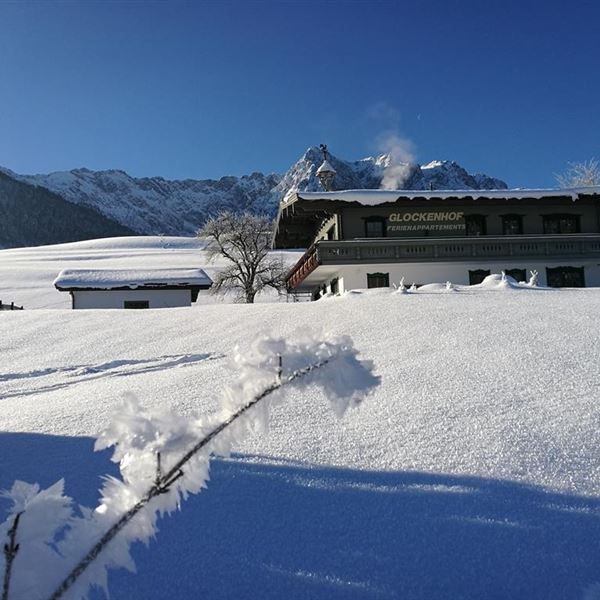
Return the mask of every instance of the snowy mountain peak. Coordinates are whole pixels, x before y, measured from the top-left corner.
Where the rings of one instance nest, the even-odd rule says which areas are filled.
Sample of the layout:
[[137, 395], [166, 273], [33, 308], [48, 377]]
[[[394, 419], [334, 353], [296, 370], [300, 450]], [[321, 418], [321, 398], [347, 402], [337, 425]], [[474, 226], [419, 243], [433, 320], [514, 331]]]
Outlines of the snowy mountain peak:
[[[217, 180], [168, 180], [161, 177], [136, 178], [119, 169], [96, 171], [84, 168], [38, 175], [18, 175], [7, 169], [0, 169], [12, 178], [47, 188], [72, 203], [90, 207], [134, 231], [146, 234], [193, 235], [206, 219], [224, 210], [253, 212], [274, 215], [281, 199], [290, 191], [321, 191], [322, 187], [317, 177], [317, 171], [323, 160], [321, 148], [314, 146], [308, 148], [299, 160], [283, 175], [255, 172], [240, 177], [224, 176]], [[480, 174], [472, 175], [455, 162], [435, 160], [424, 165], [402, 164], [402, 189], [491, 189], [508, 187], [503, 181]], [[336, 173], [333, 185], [334, 189], [379, 189], [390, 169], [398, 168], [388, 153], [355, 161], [346, 161], [329, 153], [328, 161]]]
[[[392, 180], [402, 184], [395, 189], [507, 189], [507, 184], [501, 180], [484, 175], [477, 174], [471, 175], [455, 161], [435, 160], [423, 165], [395, 162], [390, 154], [382, 154], [374, 157], [370, 156], [357, 161], [346, 161], [329, 153], [329, 161], [337, 173], [333, 183], [334, 189], [381, 189], [387, 174], [394, 170], [402, 172], [402, 177]], [[307, 149], [301, 158], [283, 177], [278, 187], [282, 198], [288, 191], [322, 191], [321, 184], [316, 176], [318, 166], [322, 161], [322, 152], [316, 145]]]
[[437, 168], [441, 167], [445, 164], [450, 162], [452, 164], [457, 164], [452, 161], [447, 161], [433, 160], [426, 164], [421, 166], [422, 170]]

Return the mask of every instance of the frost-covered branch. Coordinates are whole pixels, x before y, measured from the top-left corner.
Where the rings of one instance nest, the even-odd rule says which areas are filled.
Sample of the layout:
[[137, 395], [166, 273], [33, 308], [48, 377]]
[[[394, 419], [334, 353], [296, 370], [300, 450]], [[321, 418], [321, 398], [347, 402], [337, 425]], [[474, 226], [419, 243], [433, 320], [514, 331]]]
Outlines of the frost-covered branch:
[[23, 513], [21, 511], [14, 516], [13, 523], [8, 532], [8, 541], [4, 546], [3, 550], [5, 558], [5, 566], [3, 582], [3, 587], [2, 600], [8, 600], [9, 594], [13, 562], [19, 549], [19, 545], [16, 541], [16, 536], [20, 518]]
[[173, 467], [164, 475], [157, 477], [155, 484], [150, 488], [146, 494], [109, 529], [58, 587], [49, 600], [59, 600], [104, 548], [135, 515], [155, 497], [168, 491], [171, 485], [183, 475], [183, 469], [189, 461], [218, 435], [250, 409], [275, 391], [303, 376], [327, 364], [331, 359], [325, 359], [317, 363], [296, 371], [285, 380], [276, 382], [246, 404], [203, 438], [175, 463]]
[[563, 173], [554, 175], [561, 188], [592, 187], [600, 185], [600, 165], [597, 159], [592, 158], [588, 160], [580, 162], [572, 162], [568, 163], [568, 169]]
[[[20, 523], [28, 523], [32, 533], [41, 526], [36, 517], [35, 507], [44, 506], [44, 497], [61, 507], [61, 514], [42, 527], [41, 537], [26, 546], [21, 542], [17, 585], [12, 600], [73, 597], [85, 597], [91, 585], [107, 588], [107, 568], [135, 568], [129, 550], [134, 541], [147, 541], [155, 534], [157, 517], [180, 508], [181, 501], [206, 486], [211, 454], [227, 455], [247, 432], [266, 428], [270, 406], [282, 396], [285, 388], [312, 385], [320, 386], [339, 416], [350, 406], [357, 403], [379, 383], [370, 363], [359, 360], [349, 338], [343, 337], [324, 341], [307, 334], [292, 343], [279, 339], [262, 338], [256, 341], [247, 353], [236, 352], [235, 361], [240, 377], [223, 391], [221, 412], [209, 418], [187, 418], [162, 410], [146, 411], [130, 396], [121, 412], [98, 438], [96, 449], [114, 447], [113, 461], [119, 462], [122, 479], [106, 478], [99, 506], [93, 511], [82, 509], [82, 516], [74, 516], [71, 499], [62, 495], [62, 482], [40, 493], [38, 487], [18, 482], [7, 495], [13, 500], [13, 510], [24, 510]], [[44, 552], [33, 563], [31, 550], [37, 543]], [[335, 360], [335, 369], [323, 368]], [[31, 569], [38, 575], [32, 583]]]
[[48, 594], [48, 574], [64, 572], [64, 560], [56, 550], [54, 541], [62, 535], [72, 516], [72, 500], [63, 494], [64, 481], [60, 480], [45, 490], [40, 490], [39, 485], [16, 481], [10, 490], [1, 492], [0, 496], [12, 501], [8, 519], [0, 525], [0, 539], [8, 541], [0, 558], [0, 570], [5, 572], [3, 599], [36, 600]]

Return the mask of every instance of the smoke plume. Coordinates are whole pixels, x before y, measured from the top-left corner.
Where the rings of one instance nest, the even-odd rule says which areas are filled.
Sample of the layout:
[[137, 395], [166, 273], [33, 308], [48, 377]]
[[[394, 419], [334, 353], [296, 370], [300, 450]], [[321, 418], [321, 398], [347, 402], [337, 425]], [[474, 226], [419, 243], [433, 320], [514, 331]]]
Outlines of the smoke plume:
[[414, 144], [408, 139], [400, 134], [400, 114], [398, 110], [386, 102], [378, 102], [367, 109], [367, 118], [371, 126], [382, 132], [375, 138], [375, 146], [378, 153], [387, 155], [387, 159], [383, 163], [383, 176], [380, 189], [390, 190], [401, 189], [410, 177], [414, 170], [415, 158]]
[[393, 190], [402, 189], [404, 185], [409, 178], [414, 168], [415, 159], [414, 152], [414, 144], [409, 140], [402, 137], [396, 132], [389, 132], [378, 137], [378, 147], [381, 152], [387, 154], [389, 158], [383, 170], [383, 177], [380, 185], [380, 189], [387, 190]]

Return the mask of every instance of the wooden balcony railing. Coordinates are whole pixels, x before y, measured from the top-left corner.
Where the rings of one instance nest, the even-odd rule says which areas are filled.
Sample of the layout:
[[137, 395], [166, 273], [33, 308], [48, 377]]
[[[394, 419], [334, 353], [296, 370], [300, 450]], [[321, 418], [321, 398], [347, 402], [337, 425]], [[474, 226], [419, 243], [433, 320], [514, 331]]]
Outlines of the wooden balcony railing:
[[288, 289], [293, 289], [299, 286], [302, 281], [315, 269], [319, 266], [319, 264], [317, 256], [316, 245], [313, 244], [304, 254], [292, 269], [291, 269], [286, 278], [286, 284]]
[[461, 238], [401, 239], [397, 238], [379, 239], [359, 239], [343, 241], [322, 241], [317, 244], [317, 257], [320, 264], [344, 264], [374, 262], [417, 262], [425, 260], [444, 261], [468, 260], [472, 258], [491, 260], [496, 258], [565, 257], [579, 256], [600, 257], [600, 234], [574, 234], [570, 235], [505, 236], [486, 236]]
[[333, 241], [320, 241], [310, 247], [288, 274], [287, 279], [288, 288], [295, 288], [320, 265], [342, 265], [376, 263], [459, 261], [490, 261], [496, 259], [517, 259], [547, 258], [549, 259], [600, 258], [600, 234], [566, 234], [560, 235], [482, 236], [478, 237], [426, 238], [394, 238], [360, 239]]

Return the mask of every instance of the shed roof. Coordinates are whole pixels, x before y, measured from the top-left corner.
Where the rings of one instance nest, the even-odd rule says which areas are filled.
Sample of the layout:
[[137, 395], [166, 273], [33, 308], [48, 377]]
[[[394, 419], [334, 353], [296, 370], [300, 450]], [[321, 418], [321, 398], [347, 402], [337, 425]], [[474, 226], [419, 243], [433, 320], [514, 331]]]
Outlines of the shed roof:
[[61, 291], [86, 290], [137, 289], [146, 289], [167, 288], [171, 289], [184, 288], [193, 288], [206, 289], [212, 286], [212, 281], [201, 268], [160, 268], [158, 269], [66, 269], [60, 272], [54, 282], [54, 286]]

